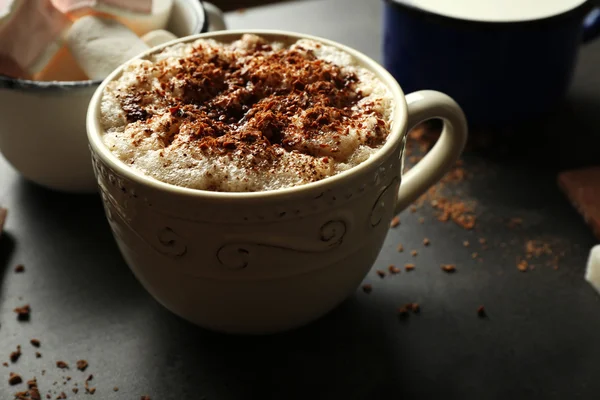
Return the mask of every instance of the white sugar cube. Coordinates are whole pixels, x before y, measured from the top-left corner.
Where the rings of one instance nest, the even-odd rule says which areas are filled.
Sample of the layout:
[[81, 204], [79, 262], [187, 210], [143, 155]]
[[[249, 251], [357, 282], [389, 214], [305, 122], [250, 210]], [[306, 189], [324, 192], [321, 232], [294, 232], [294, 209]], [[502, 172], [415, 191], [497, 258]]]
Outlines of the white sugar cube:
[[585, 277], [585, 278], [600, 294], [600, 245], [597, 245], [592, 248], [589, 255]]

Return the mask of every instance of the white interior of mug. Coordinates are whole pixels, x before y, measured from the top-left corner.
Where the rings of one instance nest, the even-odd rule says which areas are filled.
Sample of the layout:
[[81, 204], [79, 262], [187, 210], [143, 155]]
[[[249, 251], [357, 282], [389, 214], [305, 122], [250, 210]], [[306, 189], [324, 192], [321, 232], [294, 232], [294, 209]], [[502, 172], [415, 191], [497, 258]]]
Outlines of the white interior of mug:
[[325, 186], [344, 179], [352, 174], [356, 174], [369, 169], [374, 164], [381, 164], [402, 142], [406, 132], [407, 108], [403, 92], [396, 81], [381, 65], [362, 53], [336, 42], [314, 36], [291, 32], [272, 30], [232, 30], [206, 33], [176, 40], [153, 48], [137, 57], [142, 59], [176, 43], [187, 42], [192, 42], [198, 39], [209, 38], [224, 42], [230, 42], [238, 39], [245, 33], [250, 33], [258, 35], [272, 41], [289, 42], [304, 38], [314, 40], [329, 46], [335, 47], [351, 55], [359, 65], [373, 72], [389, 89], [394, 99], [395, 107], [392, 119], [392, 126], [386, 142], [376, 153], [367, 160], [349, 170], [321, 180], [289, 188], [260, 192], [217, 192], [194, 189], [176, 186], [162, 182], [147, 176], [131, 168], [116, 157], [104, 144], [102, 139], [103, 129], [100, 123], [100, 106], [103, 92], [107, 84], [120, 76], [123, 70], [123, 66], [119, 67], [108, 76], [95, 92], [88, 109], [86, 125], [88, 137], [92, 150], [110, 167], [123, 176], [136, 182], [162, 190], [174, 192], [184, 195], [199, 196], [204, 198], [225, 199], [254, 199], [296, 194], [303, 191], [314, 189], [321, 189]]

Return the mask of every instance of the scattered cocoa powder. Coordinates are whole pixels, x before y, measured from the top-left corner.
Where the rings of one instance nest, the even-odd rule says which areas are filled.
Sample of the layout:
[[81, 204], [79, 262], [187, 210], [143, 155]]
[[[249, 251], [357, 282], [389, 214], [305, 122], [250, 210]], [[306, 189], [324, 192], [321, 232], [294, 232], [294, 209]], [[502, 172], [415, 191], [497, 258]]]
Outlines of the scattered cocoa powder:
[[404, 317], [408, 316], [408, 310], [406, 306], [402, 306], [397, 309], [397, 313], [399, 317]]
[[68, 369], [69, 367], [67, 363], [63, 361], [57, 361], [56, 364], [57, 367], [61, 369]]
[[525, 260], [521, 260], [517, 262], [517, 268], [522, 272], [526, 272], [528, 269], [528, 262]]
[[397, 249], [398, 252], [403, 252], [404, 250], [404, 248], [402, 244], [398, 244]]
[[10, 356], [10, 360], [12, 363], [16, 363], [22, 354], [20, 345], [18, 345], [16, 351], [11, 352]]
[[390, 224], [391, 227], [394, 228], [400, 225], [400, 218], [397, 216], [393, 218]]
[[85, 360], [78, 360], [76, 364], [78, 370], [83, 371], [85, 371], [86, 370], [88, 366], [88, 362]]
[[486, 317], [486, 313], [485, 309], [483, 305], [482, 305], [477, 308], [477, 315], [481, 318], [482, 318]]
[[441, 264], [441, 268], [444, 272], [449, 273], [454, 273], [456, 270], [456, 266], [452, 264], [443, 264], [442, 266]]
[[67, 399], [67, 396], [65, 392], [61, 392], [57, 397], [56, 399], [59, 400], [63, 399]]
[[14, 311], [17, 315], [17, 319], [20, 321], [27, 321], [30, 319], [31, 309], [30, 305], [26, 304], [26, 305], [19, 307], [15, 308]]
[[376, 270], [377, 275], [381, 278], [383, 278], [387, 275], [386, 274], [384, 271], [380, 270]]
[[12, 386], [22, 383], [23, 380], [22, 380], [21, 376], [15, 373], [11, 372], [10, 371], [8, 383]]
[[417, 250], [411, 250], [411, 256], [416, 257], [418, 254]]
[[400, 268], [397, 267], [393, 265], [389, 265], [391, 266], [388, 266], [388, 271], [392, 274], [397, 274], [401, 272]]
[[372, 285], [370, 284], [364, 284], [362, 287], [363, 292], [367, 293], [367, 294], [372, 292]]
[[420, 305], [417, 303], [408, 303], [408, 304], [404, 306], [409, 310], [416, 314], [420, 313]]
[[144, 395], [143, 397], [142, 395], [140, 400], [151, 400], [150, 396]]
[[7, 209], [0, 207], [0, 235], [2, 234], [3, 230], [7, 215]]

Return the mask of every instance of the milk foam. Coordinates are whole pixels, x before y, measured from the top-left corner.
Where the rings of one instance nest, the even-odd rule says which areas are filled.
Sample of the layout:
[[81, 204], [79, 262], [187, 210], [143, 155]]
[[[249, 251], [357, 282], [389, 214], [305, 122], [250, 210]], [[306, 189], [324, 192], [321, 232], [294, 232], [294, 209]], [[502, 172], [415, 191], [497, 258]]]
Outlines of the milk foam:
[[[354, 129], [349, 123], [344, 135], [323, 131], [317, 137], [300, 143], [299, 150], [273, 146], [269, 159], [258, 154], [245, 154], [237, 150], [226, 153], [199, 148], [194, 139], [194, 133], [188, 124], [173, 126], [171, 100], [181, 95], [180, 79], [175, 72], [182, 58], [188, 57], [201, 45], [205, 52], [215, 48], [230, 61], [243, 63], [252, 58], [248, 53], [261, 39], [253, 35], [245, 35], [241, 40], [227, 44], [202, 39], [192, 43], [176, 44], [146, 59], [129, 62], [120, 76], [106, 87], [101, 104], [101, 123], [105, 131], [103, 141], [113, 154], [126, 164], [149, 177], [174, 185], [196, 189], [235, 192], [272, 190], [296, 186], [326, 178], [347, 170], [369, 159], [384, 144], [389, 132], [394, 104], [390, 91], [373, 73], [358, 65], [350, 55], [333, 47], [325, 46], [311, 40], [302, 39], [291, 45], [290, 49], [307, 49], [313, 51], [317, 58], [341, 66], [344, 73], [355, 74], [358, 79], [353, 88], [363, 96], [352, 108], [352, 118], [359, 127]], [[152, 116], [144, 120], [128, 122], [123, 106], [123, 97], [131, 93], [151, 93], [143, 98], [144, 107]], [[379, 121], [385, 121], [385, 128], [375, 146], [370, 141]], [[292, 123], [302, 128], [306, 110], [292, 118]], [[173, 90], [165, 90], [160, 80], [173, 83]], [[174, 140], [165, 146], [164, 137], [175, 132]], [[274, 51], [286, 47], [280, 43], [269, 43]], [[335, 139], [338, 152], [332, 153], [329, 146]], [[160, 70], [155, 68], [158, 63], [168, 68]]]

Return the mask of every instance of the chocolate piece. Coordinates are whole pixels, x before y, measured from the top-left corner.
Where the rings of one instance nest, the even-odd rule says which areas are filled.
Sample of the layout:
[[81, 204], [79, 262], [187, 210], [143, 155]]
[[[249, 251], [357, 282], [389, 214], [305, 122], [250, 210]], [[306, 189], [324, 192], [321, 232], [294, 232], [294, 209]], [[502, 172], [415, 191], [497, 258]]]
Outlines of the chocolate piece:
[[562, 172], [558, 177], [558, 184], [573, 205], [583, 217], [585, 221], [591, 228], [596, 237], [600, 239], [600, 166]]
[[21, 346], [17, 346], [17, 350], [11, 353], [10, 355], [10, 359], [13, 363], [17, 362], [21, 355]]

